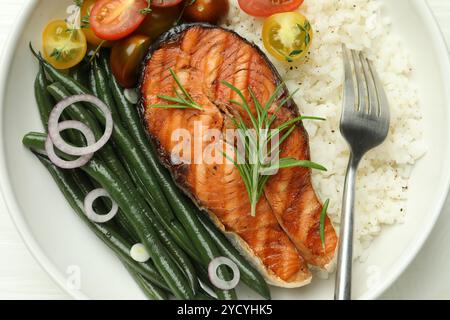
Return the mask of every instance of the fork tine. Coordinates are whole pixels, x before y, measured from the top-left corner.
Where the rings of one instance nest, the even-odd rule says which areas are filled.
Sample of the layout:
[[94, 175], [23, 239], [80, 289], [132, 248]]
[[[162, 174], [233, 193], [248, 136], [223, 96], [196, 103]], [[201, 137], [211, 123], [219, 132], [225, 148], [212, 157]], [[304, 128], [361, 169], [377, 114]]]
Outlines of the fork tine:
[[354, 79], [353, 72], [349, 56], [348, 51], [344, 43], [342, 46], [344, 66], [344, 95], [343, 108], [344, 114], [347, 112], [354, 112], [356, 104], [356, 96]]
[[374, 83], [375, 89], [377, 93], [379, 104], [379, 116], [386, 119], [388, 123], [388, 127], [389, 125], [390, 119], [390, 115], [389, 102], [383, 85], [371, 61], [367, 60], [368, 67], [373, 79]]
[[358, 54], [355, 50], [351, 50], [353, 62], [355, 70], [356, 79], [358, 91], [358, 111], [366, 113], [367, 104], [366, 102], [367, 100], [367, 86], [363, 73], [363, 71], [360, 59], [359, 60]]
[[375, 117], [380, 117], [380, 106], [378, 94], [374, 78], [369, 66], [369, 61], [361, 51], [359, 55], [361, 64], [363, 68], [365, 80], [366, 80], [367, 88], [368, 100], [369, 104], [367, 112], [370, 116]]

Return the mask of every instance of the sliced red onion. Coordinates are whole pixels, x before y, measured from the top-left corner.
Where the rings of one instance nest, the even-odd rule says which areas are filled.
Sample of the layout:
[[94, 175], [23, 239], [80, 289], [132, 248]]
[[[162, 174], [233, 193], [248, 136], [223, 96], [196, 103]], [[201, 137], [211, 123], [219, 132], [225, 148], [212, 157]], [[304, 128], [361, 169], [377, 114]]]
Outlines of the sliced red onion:
[[130, 255], [132, 258], [134, 260], [138, 262], [143, 263], [147, 262], [150, 258], [150, 256], [147, 251], [144, 245], [140, 243], [138, 243], [133, 246], [130, 251]]
[[[208, 268], [208, 272], [209, 278], [212, 284], [219, 289], [224, 290], [231, 290], [235, 288], [239, 284], [240, 278], [240, 271], [237, 266], [233, 261], [228, 258], [224, 257], [219, 257], [212, 260]], [[217, 269], [223, 265], [227, 266], [232, 269], [233, 273], [233, 279], [229, 281], [224, 280], [219, 278], [217, 274]]]
[[[118, 212], [118, 206], [116, 202], [112, 199], [107, 191], [103, 189], [95, 189], [89, 193], [86, 197], [84, 201], [84, 205], [85, 215], [92, 221], [96, 223], [105, 223], [113, 219]], [[104, 215], [100, 215], [95, 212], [93, 208], [93, 204], [99, 197], [106, 197], [111, 199], [112, 203], [112, 208], [110, 212]]]
[[[113, 119], [108, 106], [95, 96], [89, 95], [76, 95], [67, 98], [58, 103], [51, 112], [48, 123], [48, 127], [49, 135], [53, 143], [58, 149], [67, 154], [75, 156], [82, 156], [94, 153], [103, 147], [107, 143], [111, 136], [113, 131]], [[68, 107], [78, 102], [85, 102], [93, 104], [101, 110], [105, 116], [106, 122], [105, 131], [102, 137], [97, 142], [91, 143], [86, 147], [76, 147], [69, 144], [63, 140], [59, 133], [58, 126], [59, 119], [64, 110]]]
[[[81, 167], [88, 163], [94, 155], [93, 153], [84, 155], [77, 159], [72, 161], [67, 161], [62, 159], [56, 155], [52, 139], [48, 135], [45, 146], [46, 154], [49, 158], [53, 164], [60, 168], [65, 169], [73, 169]], [[58, 124], [57, 127], [58, 134], [62, 131], [69, 129], [74, 129], [80, 131], [84, 135], [89, 145], [95, 143], [95, 137], [93, 133], [88, 126], [81, 122], [72, 120], [68, 120], [70, 121], [65, 121]]]
[[139, 98], [138, 94], [137, 89], [125, 89], [124, 91], [124, 95], [127, 100], [131, 103], [133, 104], [137, 104], [139, 99]]

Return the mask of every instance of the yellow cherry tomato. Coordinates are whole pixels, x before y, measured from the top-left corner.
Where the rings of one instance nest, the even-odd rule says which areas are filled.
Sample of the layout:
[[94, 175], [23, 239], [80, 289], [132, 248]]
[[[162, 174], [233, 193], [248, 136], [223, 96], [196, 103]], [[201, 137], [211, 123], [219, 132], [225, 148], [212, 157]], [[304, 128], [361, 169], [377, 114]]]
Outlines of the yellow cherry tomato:
[[86, 55], [87, 49], [87, 42], [84, 33], [79, 29], [75, 29], [70, 26], [63, 20], [57, 20], [49, 23], [44, 30], [43, 35], [43, 53], [46, 60], [56, 68], [61, 70], [68, 69], [80, 63]]
[[81, 22], [82, 30], [86, 37], [88, 43], [94, 47], [98, 47], [100, 44], [103, 47], [111, 47], [113, 43], [109, 41], [106, 41], [100, 38], [95, 34], [90, 26], [90, 15], [92, 8], [97, 0], [84, 0], [81, 9]]
[[283, 13], [275, 14], [266, 19], [263, 28], [263, 40], [266, 50], [278, 60], [290, 62], [303, 58], [307, 53], [310, 47], [313, 36], [313, 31], [310, 23], [305, 16], [297, 12], [287, 12]]

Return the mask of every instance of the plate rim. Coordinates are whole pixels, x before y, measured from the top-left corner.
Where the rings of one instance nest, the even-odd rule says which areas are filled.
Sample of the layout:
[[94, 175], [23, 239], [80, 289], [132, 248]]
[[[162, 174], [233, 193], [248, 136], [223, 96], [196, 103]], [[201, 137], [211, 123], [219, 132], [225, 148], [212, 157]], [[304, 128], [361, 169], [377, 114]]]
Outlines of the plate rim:
[[[66, 285], [66, 280], [63, 274], [47, 256], [39, 245], [32, 233], [18, 206], [16, 198], [12, 191], [9, 176], [7, 172], [4, 148], [4, 143], [1, 148], [0, 163], [0, 193], [7, 212], [31, 255], [56, 284], [66, 293], [73, 298], [81, 300], [91, 299], [80, 290], [70, 290]], [[423, 234], [416, 240], [416, 244], [403, 255], [401, 261], [377, 287], [367, 292], [360, 297], [361, 300], [375, 299], [381, 296], [401, 275], [421, 250], [429, 237], [441, 214], [450, 189], [450, 170], [446, 170], [445, 177], [446, 185], [435, 206], [437, 212], [429, 221]], [[29, 0], [19, 14], [6, 42], [3, 53], [3, 58], [0, 64], [0, 141], [4, 141], [3, 130], [3, 115], [7, 80], [14, 54], [23, 31], [29, 18], [40, 0]], [[442, 72], [441, 79], [450, 84], [450, 59], [449, 50], [442, 31], [428, 2], [420, 0], [413, 0], [413, 4], [422, 18], [431, 30], [433, 35], [432, 42], [436, 46], [439, 63], [449, 72]], [[446, 87], [444, 91], [448, 108], [450, 111], [450, 88]], [[450, 130], [447, 134], [450, 140]], [[450, 124], [450, 112], [448, 121]]]

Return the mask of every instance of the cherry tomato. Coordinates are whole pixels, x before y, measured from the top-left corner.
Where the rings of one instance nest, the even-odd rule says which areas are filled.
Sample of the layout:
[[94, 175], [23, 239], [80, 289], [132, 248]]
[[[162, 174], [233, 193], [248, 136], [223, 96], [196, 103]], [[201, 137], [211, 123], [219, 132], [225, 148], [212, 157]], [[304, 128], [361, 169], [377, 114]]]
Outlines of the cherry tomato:
[[149, 36], [153, 40], [160, 36], [160, 35], [168, 30], [173, 27], [175, 23], [178, 19], [181, 13], [182, 9], [181, 5], [171, 7], [163, 8], [152, 8], [152, 12], [148, 14], [143, 23], [139, 27], [136, 32], [137, 34], [141, 34]]
[[146, 15], [142, 12], [147, 8], [148, 4], [147, 0], [98, 0], [95, 3], [91, 11], [90, 20], [90, 25], [96, 36], [105, 40], [118, 40], [124, 38], [134, 32], [144, 20]]
[[305, 0], [246, 0], [239, 0], [239, 4], [242, 10], [248, 14], [253, 16], [262, 17], [267, 17], [274, 14], [279, 13], [292, 11], [297, 9]]
[[151, 39], [149, 37], [141, 35], [132, 35], [132, 36], [117, 42], [113, 47], [111, 51], [110, 61], [113, 74], [121, 85], [126, 88], [133, 88], [137, 83], [139, 78], [138, 73], [142, 62], [151, 43]]
[[286, 12], [273, 15], [265, 20], [263, 28], [263, 40], [265, 48], [269, 51], [269, 53], [279, 60], [282, 61], [292, 62], [305, 56], [309, 49], [313, 36], [313, 32], [310, 24], [306, 17], [297, 12]]
[[[181, 3], [184, 0], [153, 0], [151, 5], [153, 6], [151, 7], [168, 7], [175, 6]], [[189, 1], [191, 0], [186, 0]]]
[[80, 63], [85, 56], [87, 51], [87, 44], [85, 34], [79, 29], [75, 29], [71, 27], [63, 20], [57, 20], [49, 23], [45, 28], [42, 36], [43, 42], [43, 53], [46, 60], [56, 68], [61, 70], [68, 69]]
[[229, 0], [197, 0], [192, 4], [187, 6], [184, 15], [185, 19], [189, 21], [198, 22], [203, 22], [216, 23], [222, 18], [228, 14], [229, 8]]
[[96, 1], [97, 0], [84, 0], [81, 9], [81, 22], [82, 30], [86, 37], [88, 44], [93, 45], [91, 46], [98, 47], [101, 43], [103, 47], [111, 47], [113, 42], [109, 42], [97, 37], [90, 26], [89, 21], [91, 10]]

